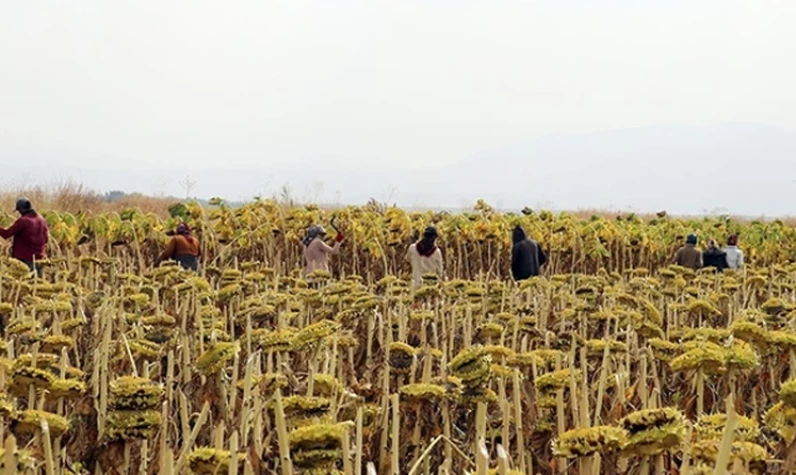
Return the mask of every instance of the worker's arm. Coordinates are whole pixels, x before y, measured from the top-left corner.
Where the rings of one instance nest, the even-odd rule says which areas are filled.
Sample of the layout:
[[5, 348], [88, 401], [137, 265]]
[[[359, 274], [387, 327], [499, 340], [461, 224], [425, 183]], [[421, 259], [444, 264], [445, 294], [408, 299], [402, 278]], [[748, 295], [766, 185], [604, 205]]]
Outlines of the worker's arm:
[[174, 254], [176, 247], [176, 237], [172, 237], [165, 250], [161, 254], [158, 259], [158, 262], [161, 262], [167, 259], [170, 259]]
[[541, 267], [542, 266], [547, 262], [547, 258], [541, 247], [541, 245], [537, 244], [539, 266]]
[[5, 238], [3, 239], [8, 239], [14, 236], [20, 232], [24, 229], [25, 221], [20, 219], [18, 219], [13, 223], [11, 227], [5, 228], [0, 227], [0, 237]]
[[319, 246], [323, 252], [331, 255], [335, 255], [339, 254], [341, 243], [340, 241], [336, 241], [334, 246], [330, 246], [321, 240], [319, 240]]
[[435, 264], [437, 274], [442, 278], [444, 274], [444, 264], [443, 259], [442, 252], [438, 247], [433, 255], [433, 257]]

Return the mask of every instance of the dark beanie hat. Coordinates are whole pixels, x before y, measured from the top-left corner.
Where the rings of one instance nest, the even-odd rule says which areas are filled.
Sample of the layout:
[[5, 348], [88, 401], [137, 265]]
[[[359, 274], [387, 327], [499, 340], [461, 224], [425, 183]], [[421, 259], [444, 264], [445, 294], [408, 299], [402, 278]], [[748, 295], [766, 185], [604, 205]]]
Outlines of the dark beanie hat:
[[697, 236], [694, 234], [689, 234], [687, 237], [686, 242], [687, 244], [691, 244], [696, 245], [698, 241]]

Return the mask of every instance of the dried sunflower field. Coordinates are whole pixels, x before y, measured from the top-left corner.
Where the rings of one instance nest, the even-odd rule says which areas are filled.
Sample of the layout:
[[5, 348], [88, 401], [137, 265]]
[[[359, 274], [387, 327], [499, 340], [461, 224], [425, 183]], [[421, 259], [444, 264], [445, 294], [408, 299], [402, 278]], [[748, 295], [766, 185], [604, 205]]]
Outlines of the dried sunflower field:
[[[219, 201], [211, 209], [177, 204], [168, 219], [131, 210], [95, 215], [45, 212], [53, 235], [43, 278], [34, 278], [18, 261], [0, 258], [0, 309], [3, 337], [0, 347], [0, 466], [2, 473], [47, 474], [465, 474], [619, 474], [790, 473], [796, 463], [796, 266], [792, 262], [796, 231], [779, 221], [742, 223], [723, 218], [689, 220], [627, 216], [616, 219], [545, 213], [500, 214], [480, 202], [472, 212], [457, 214], [412, 213], [373, 205], [328, 211], [313, 207], [289, 208], [265, 201], [232, 210]], [[740, 232], [750, 266], [741, 271], [716, 274], [668, 266], [677, 238], [690, 232], [719, 237]], [[300, 276], [300, 237], [308, 224], [328, 222], [333, 215], [348, 238], [330, 273]], [[428, 278], [418, 290], [409, 286], [402, 256], [416, 232], [430, 222], [439, 226], [447, 279]], [[517, 284], [507, 278], [510, 230], [521, 223], [551, 254], [546, 276]], [[192, 223], [206, 255], [199, 275], [152, 262], [178, 219]]]

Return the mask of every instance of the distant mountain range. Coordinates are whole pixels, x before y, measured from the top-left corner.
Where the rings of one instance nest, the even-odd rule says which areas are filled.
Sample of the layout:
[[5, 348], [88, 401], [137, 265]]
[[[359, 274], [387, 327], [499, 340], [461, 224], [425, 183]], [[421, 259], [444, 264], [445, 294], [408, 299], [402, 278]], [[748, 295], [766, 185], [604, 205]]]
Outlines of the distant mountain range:
[[[559, 210], [596, 209], [653, 212], [664, 209], [673, 214], [703, 214], [726, 213], [748, 216], [778, 216], [794, 214], [793, 196], [796, 192], [796, 132], [773, 127], [745, 124], [725, 124], [705, 127], [674, 125], [615, 130], [583, 134], [555, 134], [498, 149], [476, 153], [455, 165], [426, 170], [385, 170], [377, 164], [365, 164], [359, 169], [337, 169], [332, 162], [320, 167], [286, 166], [261, 170], [209, 169], [189, 170], [196, 184], [191, 194], [208, 198], [218, 195], [233, 201], [278, 193], [283, 184], [288, 184], [294, 199], [359, 205], [371, 198], [405, 206], [444, 208], [470, 207], [479, 197], [503, 209], [518, 209], [526, 206]], [[19, 157], [18, 149], [13, 157], [0, 146], [0, 162], [20, 164], [22, 158], [45, 167], [5, 167], [0, 183], [10, 187], [26, 180], [41, 184], [66, 178], [102, 191], [115, 190], [181, 196], [186, 192], [178, 183], [185, 178], [185, 170], [160, 169], [148, 171], [75, 168], [43, 162], [39, 156]]]

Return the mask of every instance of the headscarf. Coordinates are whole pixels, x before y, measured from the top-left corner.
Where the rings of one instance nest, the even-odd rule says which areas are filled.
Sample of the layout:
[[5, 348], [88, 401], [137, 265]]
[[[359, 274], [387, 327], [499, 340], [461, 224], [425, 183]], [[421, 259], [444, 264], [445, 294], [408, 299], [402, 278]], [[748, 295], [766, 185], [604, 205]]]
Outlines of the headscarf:
[[189, 243], [194, 244], [194, 239], [192, 235], [191, 236], [191, 231], [189, 226], [186, 222], [181, 222], [177, 227], [177, 234], [182, 235]]
[[325, 235], [326, 233], [325, 229], [321, 226], [317, 225], [312, 225], [307, 231], [306, 235], [302, 241], [305, 247], [310, 245], [310, 244], [316, 237]]
[[421, 256], [425, 257], [429, 257], [435, 253], [437, 249], [435, 242], [438, 235], [437, 230], [432, 226], [428, 226], [424, 232], [422, 239], [416, 243], [416, 249]]
[[527, 238], [527, 235], [525, 231], [521, 226], [517, 225], [513, 231], [512, 236], [512, 241], [514, 245], [523, 241]]

